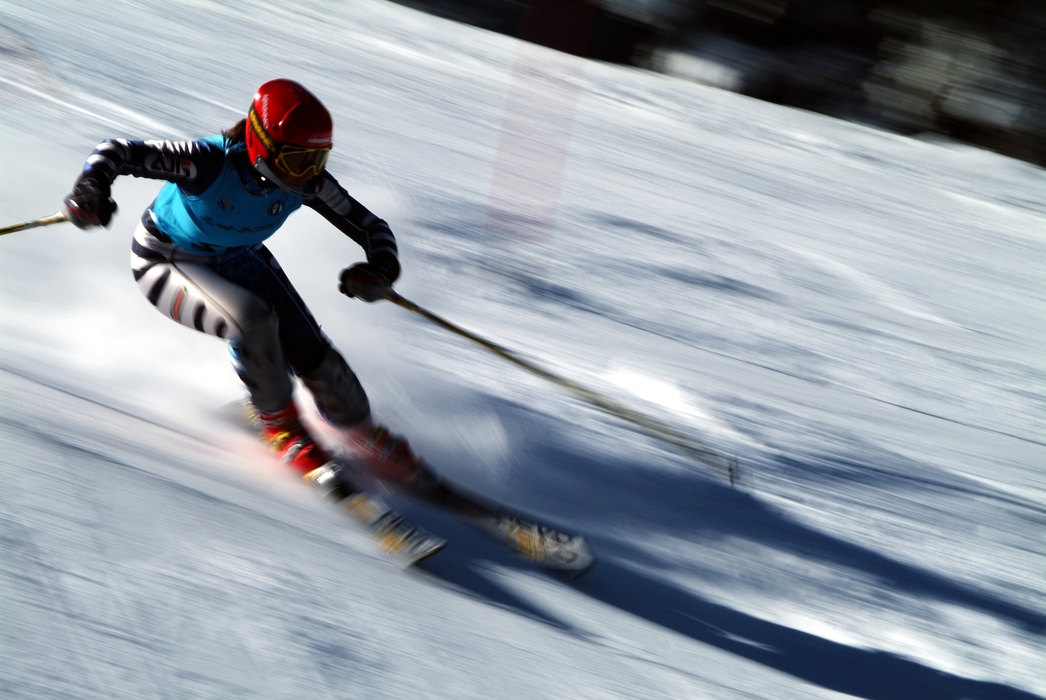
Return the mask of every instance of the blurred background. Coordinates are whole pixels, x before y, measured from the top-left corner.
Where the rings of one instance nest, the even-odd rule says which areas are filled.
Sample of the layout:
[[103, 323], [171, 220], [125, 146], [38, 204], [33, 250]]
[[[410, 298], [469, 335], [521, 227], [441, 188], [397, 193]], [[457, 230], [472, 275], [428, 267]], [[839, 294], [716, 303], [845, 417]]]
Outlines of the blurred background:
[[[389, 304], [364, 304], [337, 294], [337, 276], [365, 253], [312, 210], [297, 213], [267, 245], [363, 382], [376, 414], [454, 483], [588, 536], [601, 563], [578, 584], [556, 581], [455, 519], [388, 489], [391, 505], [452, 544], [417, 575], [399, 571], [334, 508], [326, 508], [227, 408], [245, 394], [219, 339], [178, 327], [143, 298], [128, 267], [130, 235], [160, 182], [124, 176], [114, 186], [118, 218], [105, 232], [54, 226], [0, 239], [0, 699], [325, 698], [840, 700], [1046, 700], [1046, 352], [1046, 224], [1040, 9], [1020, 4], [738, 1], [404, 0], [432, 15], [383, 0], [117, 0], [0, 0], [0, 226], [56, 211], [94, 145], [109, 137], [180, 139], [212, 134], [244, 117], [254, 87], [278, 75], [300, 80], [325, 101], [337, 124], [331, 172], [396, 232], [404, 271], [396, 290], [465, 328], [736, 457], [751, 479], [739, 490], [631, 428], [459, 337]], [[931, 143], [862, 124], [979, 143], [1041, 165], [975, 147]]]
[[773, 102], [931, 138], [949, 138], [973, 144], [1046, 166], [1046, 4], [1030, 0], [912, 0], [891, 3], [878, 0], [396, 0], [402, 4], [588, 58], [638, 66]]

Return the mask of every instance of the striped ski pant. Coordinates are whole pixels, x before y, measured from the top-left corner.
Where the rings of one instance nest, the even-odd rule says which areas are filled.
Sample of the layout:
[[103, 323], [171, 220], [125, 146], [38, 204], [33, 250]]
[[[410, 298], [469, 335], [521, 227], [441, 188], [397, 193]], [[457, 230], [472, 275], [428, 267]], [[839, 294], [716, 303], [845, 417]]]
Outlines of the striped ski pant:
[[320, 412], [334, 424], [353, 427], [369, 417], [369, 402], [357, 377], [330, 342], [270, 251], [261, 244], [214, 256], [195, 256], [157, 238], [140, 223], [132, 243], [131, 265], [140, 290], [157, 310], [180, 324], [229, 341], [234, 367], [250, 392], [253, 405], [260, 411], [277, 411], [291, 400], [293, 389], [291, 374], [298, 376], [313, 395]]

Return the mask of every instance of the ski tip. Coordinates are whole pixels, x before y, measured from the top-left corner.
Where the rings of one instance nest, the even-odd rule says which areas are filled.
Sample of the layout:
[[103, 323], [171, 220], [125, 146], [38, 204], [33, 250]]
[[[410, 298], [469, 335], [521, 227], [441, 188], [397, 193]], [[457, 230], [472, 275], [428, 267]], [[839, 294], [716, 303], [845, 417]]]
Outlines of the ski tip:
[[568, 538], [569, 540], [561, 550], [549, 549], [543, 564], [546, 568], [567, 580], [575, 580], [589, 573], [596, 566], [596, 560], [587, 539], [579, 535]]
[[447, 546], [447, 540], [417, 528], [417, 532], [400, 542], [390, 542], [387, 537], [375, 537], [374, 541], [385, 556], [405, 569], [415, 566], [425, 561], [442, 551]]
[[413, 558], [404, 562], [404, 567], [413, 567], [427, 560], [442, 551], [447, 546], [447, 540], [440, 538], [436, 538], [430, 542], [428, 548], [421, 552]]
[[572, 535], [548, 526], [535, 523], [508, 512], [502, 512], [476, 520], [476, 524], [491, 538], [510, 551], [535, 563], [558, 576], [576, 578], [589, 570], [595, 561], [587, 539], [580, 535]]
[[342, 512], [350, 516], [365, 529], [376, 546], [388, 557], [404, 567], [409, 567], [436, 554], [446, 546], [447, 540], [437, 536], [414, 524], [387, 506], [379, 499], [365, 492], [358, 492], [340, 501]]
[[596, 567], [597, 561], [593, 556], [582, 568], [572, 569], [554, 569], [550, 570], [555, 576], [569, 582], [575, 581], [587, 575]]

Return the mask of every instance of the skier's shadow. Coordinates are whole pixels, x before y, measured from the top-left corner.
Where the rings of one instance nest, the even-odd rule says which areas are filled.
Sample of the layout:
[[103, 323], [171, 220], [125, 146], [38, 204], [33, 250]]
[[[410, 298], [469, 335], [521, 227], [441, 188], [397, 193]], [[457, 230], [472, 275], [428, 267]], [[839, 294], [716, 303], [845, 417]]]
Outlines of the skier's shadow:
[[[628, 504], [664, 503], [665, 515], [680, 536], [737, 536], [870, 574], [901, 591], [974, 609], [1002, 618], [1038, 635], [1046, 628], [1046, 616], [1037, 612], [801, 524], [746, 493], [706, 479], [675, 473], [645, 471], [643, 479], [635, 479], [636, 464], [610, 464], [557, 447], [568, 442], [551, 439], [543, 446], [530, 443], [523, 458], [528, 464], [547, 465], [539, 480], [546, 490], [540, 494], [527, 494], [547, 512], [573, 513], [581, 517], [628, 510]], [[590, 574], [568, 585], [594, 599], [699, 641], [831, 690], [871, 700], [918, 700], [1031, 699], [1039, 696], [1005, 685], [962, 678], [886, 652], [853, 647], [755, 617], [709, 600], [642, 571], [645, 553], [588, 533], [599, 562]], [[512, 592], [490, 573], [493, 569], [538, 571], [532, 565], [508, 553], [445, 514], [420, 513], [427, 526], [451, 539], [447, 550], [422, 565], [426, 572], [454, 589], [544, 623], [582, 639], [592, 638], [582, 625], [566, 621]], [[600, 475], [599, 488], [579, 505], [575, 494], [585, 491], [595, 473]], [[526, 503], [512, 503], [526, 511]]]
[[[594, 599], [694, 639], [830, 690], [870, 700], [1037, 700], [1036, 695], [1001, 684], [973, 680], [945, 673], [890, 653], [853, 647], [758, 618], [706, 599], [670, 583], [604, 558], [589, 575], [565, 585]], [[452, 538], [447, 550], [420, 565], [423, 574], [466, 595], [528, 617], [586, 641], [594, 635], [580, 625], [564, 620], [515, 594], [490, 574], [495, 569], [539, 572], [535, 567], [504, 551], [464, 526], [422, 516], [425, 525]], [[595, 552], [600, 553], [599, 539], [592, 541]], [[680, 671], [699, 673], [700, 667]]]
[[945, 673], [890, 653], [853, 647], [758, 618], [723, 605], [717, 604], [665, 582], [635, 572], [612, 562], [606, 562], [600, 570], [577, 584], [578, 589], [597, 599], [701, 642], [727, 651], [827, 689], [870, 700], [983, 700], [1032, 699], [1038, 696], [1002, 684], [978, 681]]

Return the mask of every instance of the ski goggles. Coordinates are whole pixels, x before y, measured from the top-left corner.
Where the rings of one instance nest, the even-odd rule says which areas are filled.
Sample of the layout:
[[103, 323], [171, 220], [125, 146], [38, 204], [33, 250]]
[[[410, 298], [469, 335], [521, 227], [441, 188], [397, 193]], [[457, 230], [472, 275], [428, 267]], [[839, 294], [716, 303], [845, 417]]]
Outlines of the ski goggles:
[[308, 176], [313, 177], [323, 172], [330, 153], [331, 147], [315, 148], [307, 148], [288, 144], [284, 144], [278, 148], [273, 163], [279, 170], [294, 178], [300, 178]]

